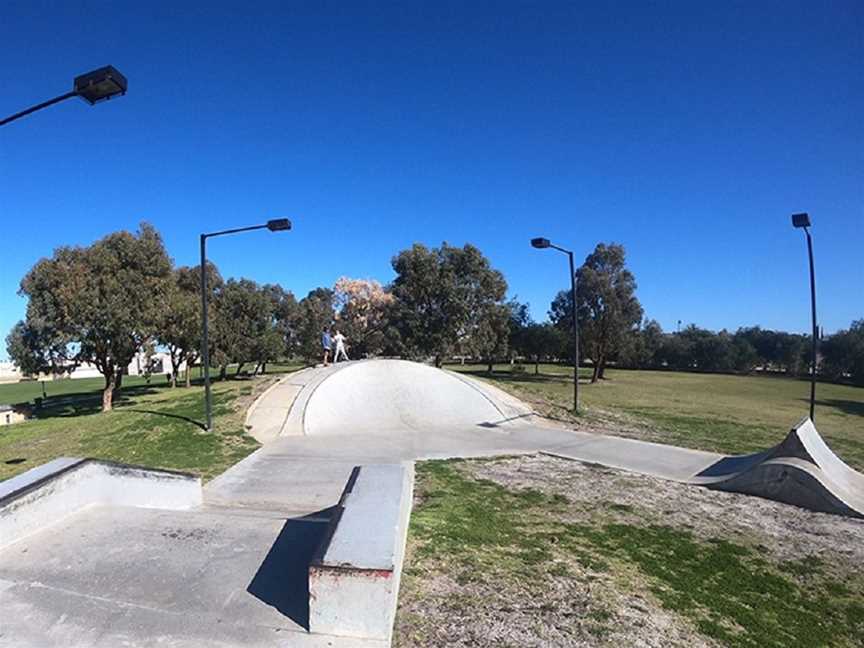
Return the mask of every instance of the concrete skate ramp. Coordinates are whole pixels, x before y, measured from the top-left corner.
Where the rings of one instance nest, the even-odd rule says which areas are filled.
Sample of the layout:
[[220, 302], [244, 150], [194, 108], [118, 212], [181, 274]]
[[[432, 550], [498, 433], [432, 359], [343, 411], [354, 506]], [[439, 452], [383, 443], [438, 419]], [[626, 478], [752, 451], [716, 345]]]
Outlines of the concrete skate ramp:
[[321, 435], [388, 432], [481, 426], [488, 427], [502, 425], [512, 418], [512, 403], [498, 403], [494, 393], [460, 376], [422, 364], [401, 360], [370, 360], [350, 365], [329, 375], [310, 396], [304, 412], [304, 432], [308, 435]]
[[746, 455], [725, 457], [701, 472], [692, 479], [693, 483], [720, 490], [745, 493], [783, 502], [816, 511], [864, 518], [864, 476], [845, 464], [827, 445], [809, 418], [805, 418], [794, 427], [780, 444], [763, 452]]

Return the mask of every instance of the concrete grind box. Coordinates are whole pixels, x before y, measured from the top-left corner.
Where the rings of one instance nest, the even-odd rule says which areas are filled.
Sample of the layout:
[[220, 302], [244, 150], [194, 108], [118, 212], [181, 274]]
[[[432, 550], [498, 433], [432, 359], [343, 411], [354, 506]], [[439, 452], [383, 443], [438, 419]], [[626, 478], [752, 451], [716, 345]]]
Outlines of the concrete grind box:
[[413, 495], [414, 471], [412, 463], [367, 465], [355, 469], [343, 493], [324, 540], [309, 568], [310, 611], [309, 628], [311, 632], [379, 640], [389, 644], [393, 626]]

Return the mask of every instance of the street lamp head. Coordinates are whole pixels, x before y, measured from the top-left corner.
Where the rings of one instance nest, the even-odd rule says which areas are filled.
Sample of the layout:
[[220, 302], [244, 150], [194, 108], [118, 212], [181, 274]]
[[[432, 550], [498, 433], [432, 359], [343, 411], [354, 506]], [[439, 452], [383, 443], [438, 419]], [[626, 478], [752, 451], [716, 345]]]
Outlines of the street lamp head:
[[532, 247], [539, 249], [544, 249], [548, 248], [552, 245], [549, 240], [545, 238], [532, 238], [531, 243]]
[[267, 229], [273, 232], [278, 231], [291, 230], [292, 225], [289, 219], [274, 219], [268, 221], [266, 225]]
[[74, 93], [92, 105], [98, 102], [106, 100], [116, 96], [125, 94], [127, 90], [127, 79], [113, 67], [109, 65], [79, 76], [75, 77], [73, 87]]
[[792, 215], [792, 221], [793, 227], [798, 228], [806, 228], [811, 226], [810, 218], [808, 213], [800, 213]]

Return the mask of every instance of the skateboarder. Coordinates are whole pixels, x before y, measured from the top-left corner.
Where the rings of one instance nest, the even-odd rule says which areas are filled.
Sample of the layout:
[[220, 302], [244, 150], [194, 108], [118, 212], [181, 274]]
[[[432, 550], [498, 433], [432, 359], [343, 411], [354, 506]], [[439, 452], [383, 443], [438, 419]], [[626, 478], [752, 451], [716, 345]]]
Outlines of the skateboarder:
[[321, 341], [323, 349], [323, 365], [327, 367], [331, 351], [332, 343], [329, 328], [325, 326], [323, 329]]
[[339, 361], [340, 355], [347, 361], [349, 360], [345, 349], [344, 342], [347, 338], [341, 334], [341, 332], [337, 329], [334, 337], [333, 338], [336, 346], [335, 348], [333, 360], [335, 364]]

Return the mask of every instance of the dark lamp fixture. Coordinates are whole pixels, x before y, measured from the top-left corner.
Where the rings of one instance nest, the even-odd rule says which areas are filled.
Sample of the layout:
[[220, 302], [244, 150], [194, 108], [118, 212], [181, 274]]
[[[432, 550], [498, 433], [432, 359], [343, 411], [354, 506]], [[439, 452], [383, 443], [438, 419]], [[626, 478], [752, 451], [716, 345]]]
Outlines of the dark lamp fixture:
[[119, 95], [124, 95], [127, 90], [127, 80], [118, 70], [109, 65], [74, 78], [74, 93], [92, 105]]
[[534, 248], [543, 249], [548, 248], [552, 245], [549, 240], [545, 238], [534, 238], [531, 240], [531, 244]]
[[279, 231], [290, 230], [292, 226], [289, 219], [274, 219], [268, 221], [266, 225], [267, 229], [271, 231]]
[[792, 215], [792, 221], [793, 227], [798, 228], [806, 228], [811, 226], [810, 218], [808, 213], [800, 213]]

